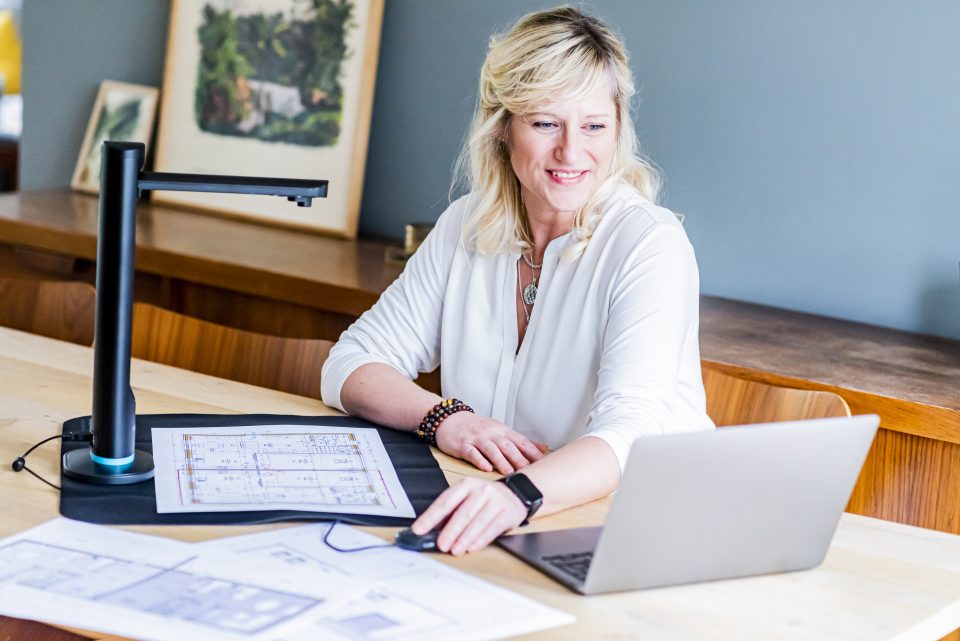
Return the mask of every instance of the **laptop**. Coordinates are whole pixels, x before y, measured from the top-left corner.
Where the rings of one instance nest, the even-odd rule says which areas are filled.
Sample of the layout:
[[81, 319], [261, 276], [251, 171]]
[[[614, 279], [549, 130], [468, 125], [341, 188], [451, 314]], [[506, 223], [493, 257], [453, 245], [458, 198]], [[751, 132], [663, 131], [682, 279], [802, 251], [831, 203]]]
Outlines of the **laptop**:
[[497, 540], [498, 545], [577, 592], [587, 594], [640, 589], [813, 568], [822, 562], [880, 422], [876, 415], [860, 416], [726, 427], [711, 431], [640, 438], [632, 446], [624, 474], [604, 526], [504, 536]]

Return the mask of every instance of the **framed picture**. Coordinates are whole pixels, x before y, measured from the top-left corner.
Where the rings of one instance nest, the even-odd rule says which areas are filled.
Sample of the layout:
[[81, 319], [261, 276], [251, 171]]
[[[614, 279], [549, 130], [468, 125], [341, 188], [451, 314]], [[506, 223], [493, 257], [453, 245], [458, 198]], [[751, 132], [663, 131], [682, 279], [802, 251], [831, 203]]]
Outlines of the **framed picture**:
[[101, 154], [101, 143], [106, 140], [141, 142], [148, 146], [151, 138], [159, 93], [157, 88], [112, 81], [103, 81], [100, 86], [83, 141], [71, 182], [73, 189], [94, 194], [99, 194]]
[[154, 192], [153, 201], [353, 238], [356, 234], [364, 172], [384, 0], [173, 0], [156, 158], [157, 171], [329, 180], [328, 198], [315, 199], [311, 208], [299, 208], [279, 198], [181, 192]]

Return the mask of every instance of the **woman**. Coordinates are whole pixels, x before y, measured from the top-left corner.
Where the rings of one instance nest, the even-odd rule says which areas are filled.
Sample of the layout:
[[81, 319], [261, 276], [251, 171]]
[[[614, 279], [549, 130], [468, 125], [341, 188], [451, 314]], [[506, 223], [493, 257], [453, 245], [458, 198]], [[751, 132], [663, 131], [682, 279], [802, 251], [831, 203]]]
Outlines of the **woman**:
[[[623, 45], [606, 26], [569, 6], [525, 16], [504, 36], [494, 39], [481, 71], [478, 108], [462, 158], [472, 192], [451, 205], [400, 276], [375, 305], [342, 335], [323, 368], [323, 401], [349, 413], [395, 429], [415, 431], [448, 454], [467, 460], [482, 470], [507, 474], [508, 482], [469, 478], [448, 489], [413, 523], [418, 535], [442, 525], [437, 547], [455, 554], [478, 550], [534, 514], [548, 514], [603, 497], [616, 488], [632, 441], [642, 436], [713, 428], [706, 415], [698, 346], [698, 274], [693, 251], [674, 214], [655, 205], [658, 179], [651, 166], [638, 159], [629, 108], [633, 85]], [[440, 364], [445, 403], [410, 380]]]

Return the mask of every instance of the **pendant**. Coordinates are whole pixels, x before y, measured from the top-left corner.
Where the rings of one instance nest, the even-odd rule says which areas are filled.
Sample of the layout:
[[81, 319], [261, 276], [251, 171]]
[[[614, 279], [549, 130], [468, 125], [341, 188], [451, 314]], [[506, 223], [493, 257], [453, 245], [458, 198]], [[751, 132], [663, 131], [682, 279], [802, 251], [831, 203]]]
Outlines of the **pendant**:
[[532, 282], [524, 288], [522, 294], [523, 301], [528, 305], [533, 305], [535, 302], [537, 294], [537, 287], [535, 283], [536, 282]]

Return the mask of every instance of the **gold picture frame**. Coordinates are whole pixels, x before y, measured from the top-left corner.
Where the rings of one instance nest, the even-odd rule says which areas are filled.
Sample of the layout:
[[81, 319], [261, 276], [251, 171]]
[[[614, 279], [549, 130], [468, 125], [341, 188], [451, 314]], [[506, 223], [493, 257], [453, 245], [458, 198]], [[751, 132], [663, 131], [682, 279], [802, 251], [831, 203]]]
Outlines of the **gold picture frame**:
[[329, 180], [328, 198], [315, 199], [311, 208], [297, 208], [278, 198], [184, 192], [155, 192], [153, 202], [347, 238], [356, 237], [367, 150], [384, 0], [174, 0], [172, 5], [155, 165], [157, 171]]
[[83, 140], [71, 181], [71, 187], [76, 190], [92, 194], [99, 194], [101, 145], [104, 140], [112, 140], [143, 143], [149, 148], [157, 107], [159, 90], [155, 87], [105, 80], [100, 85]]

